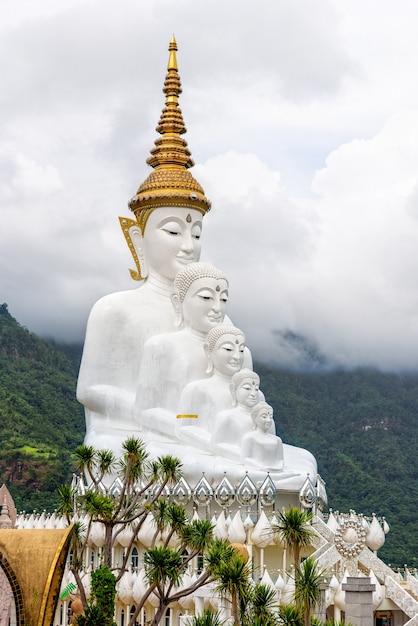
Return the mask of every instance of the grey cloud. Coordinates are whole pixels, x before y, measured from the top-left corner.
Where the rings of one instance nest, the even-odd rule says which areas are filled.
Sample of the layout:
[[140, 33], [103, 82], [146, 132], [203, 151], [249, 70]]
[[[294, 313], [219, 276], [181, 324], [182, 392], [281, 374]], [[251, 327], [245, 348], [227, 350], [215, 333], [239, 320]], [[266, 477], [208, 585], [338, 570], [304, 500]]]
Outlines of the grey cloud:
[[[416, 111], [407, 116], [401, 112], [391, 126], [382, 123], [405, 102], [414, 102], [415, 66], [405, 57], [400, 68], [383, 66], [367, 51], [372, 36], [378, 49], [396, 48], [398, 33], [378, 27], [374, 14], [359, 0], [342, 5], [332, 1], [282, 3], [274, 1], [192, 3], [188, 0], [116, 3], [77, 1], [55, 4], [53, 10], [26, 15], [18, 2], [12, 6], [23, 18], [0, 23], [0, 69], [3, 85], [0, 100], [0, 295], [17, 319], [39, 334], [81, 340], [91, 304], [105, 293], [136, 286], [128, 276], [132, 261], [118, 225], [117, 215], [130, 215], [126, 203], [149, 172], [145, 162], [156, 136], [155, 129], [164, 100], [162, 90], [171, 33], [177, 36], [179, 65], [184, 91], [180, 102], [189, 131], [186, 137], [198, 166], [194, 169], [213, 201], [213, 211], [205, 219], [202, 255], [224, 269], [231, 279], [230, 316], [245, 330], [255, 355], [301, 366], [312, 358], [320, 363], [365, 364], [397, 369], [417, 367], [418, 316], [416, 203], [417, 139]], [[407, 29], [415, 7], [407, 4], [397, 7]], [[224, 165], [211, 170], [210, 159]], [[352, 28], [361, 18], [362, 30]], [[288, 180], [293, 168], [292, 191]], [[221, 161], [229, 151], [231, 161]], [[308, 190], [313, 179], [315, 192]]]

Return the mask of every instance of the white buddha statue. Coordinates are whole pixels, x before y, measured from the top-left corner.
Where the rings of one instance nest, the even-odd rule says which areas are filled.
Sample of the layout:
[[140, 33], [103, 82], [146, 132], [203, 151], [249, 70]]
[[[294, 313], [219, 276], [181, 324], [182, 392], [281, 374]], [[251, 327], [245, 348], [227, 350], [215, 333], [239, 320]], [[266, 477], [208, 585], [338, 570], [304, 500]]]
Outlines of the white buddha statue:
[[[208, 332], [224, 321], [229, 285], [224, 273], [212, 265], [205, 263], [192, 263], [176, 275], [171, 300], [174, 308], [177, 331], [152, 336], [145, 343], [139, 376], [135, 405], [135, 418], [143, 431], [148, 430], [157, 431], [170, 437], [175, 437], [176, 413], [177, 404], [184, 387], [190, 382], [207, 377], [207, 358], [205, 350], [205, 344]], [[148, 439], [147, 435], [142, 431], [141, 437]]]
[[253, 409], [251, 415], [254, 426], [253, 430], [244, 434], [241, 440], [241, 463], [246, 467], [254, 467], [268, 471], [273, 471], [275, 472], [283, 470], [284, 462], [283, 444], [281, 438], [270, 432], [273, 421], [273, 408], [265, 402], [259, 402]]
[[205, 347], [208, 363], [207, 373], [211, 374], [209, 378], [194, 381], [190, 383], [183, 389], [178, 406], [176, 435], [181, 441], [202, 450], [210, 452], [213, 426], [216, 414], [233, 406], [230, 390], [230, 384], [233, 375], [240, 370], [243, 364], [245, 347], [245, 337], [242, 331], [230, 325], [222, 324], [214, 328], [208, 333]]
[[[259, 422], [250, 438], [249, 409], [264, 397], [258, 389], [259, 380], [251, 371], [251, 356], [245, 353], [245, 336], [239, 329], [223, 323], [229, 282], [215, 267], [203, 276], [194, 277], [195, 263], [200, 259], [200, 239], [203, 217], [211, 206], [201, 187], [189, 172], [193, 162], [182, 135], [186, 131], [178, 101], [181, 90], [176, 58], [176, 42], [172, 38], [165, 88], [166, 102], [157, 129], [160, 134], [147, 162], [154, 169], [129, 204], [136, 220], [121, 217], [121, 225], [136, 264], [132, 277], [143, 282], [139, 288], [108, 295], [95, 304], [89, 318], [76, 395], [85, 408], [86, 422], [85, 444], [112, 450], [119, 456], [122, 442], [133, 433], [145, 438], [151, 459], [169, 452], [182, 460], [184, 477], [194, 486], [204, 473], [208, 480], [220, 482], [226, 472], [231, 481], [241, 482], [247, 472], [258, 485], [266, 479], [266, 466], [273, 466], [271, 476], [281, 489], [295, 492], [300, 489], [308, 473], [315, 484], [316, 478], [316, 461], [308, 451], [283, 444], [284, 466], [278, 470], [277, 437]], [[238, 446], [247, 435], [251, 451], [238, 455]], [[233, 378], [244, 366], [249, 368], [242, 379]], [[242, 429], [238, 435], [240, 418]]]
[[200, 256], [200, 240], [203, 216], [211, 207], [201, 187], [189, 172], [189, 168], [194, 164], [182, 134], [186, 131], [177, 99], [181, 89], [175, 52], [176, 48], [174, 37], [171, 43], [167, 75], [164, 88], [166, 101], [157, 130], [161, 134], [147, 162], [154, 168], [129, 204], [137, 219], [121, 218], [122, 227], [137, 266], [137, 272], [131, 271], [133, 278], [143, 281], [140, 288], [111, 294], [98, 301], [94, 306], [89, 317], [77, 389], [77, 398], [85, 406], [86, 422], [86, 444], [119, 452], [121, 442], [137, 429], [132, 416], [144, 345], [148, 337], [173, 330], [175, 317], [171, 299], [176, 274], [190, 263], [198, 261]]
[[[214, 454], [239, 462], [241, 458], [241, 440], [244, 434], [253, 430], [253, 422], [251, 414], [254, 407], [264, 396], [260, 390], [260, 379], [257, 373], [247, 368], [243, 368], [232, 376], [230, 387], [233, 408], [222, 411], [215, 416], [211, 441], [211, 448]], [[275, 433], [274, 421], [272, 421], [270, 429], [273, 434]]]

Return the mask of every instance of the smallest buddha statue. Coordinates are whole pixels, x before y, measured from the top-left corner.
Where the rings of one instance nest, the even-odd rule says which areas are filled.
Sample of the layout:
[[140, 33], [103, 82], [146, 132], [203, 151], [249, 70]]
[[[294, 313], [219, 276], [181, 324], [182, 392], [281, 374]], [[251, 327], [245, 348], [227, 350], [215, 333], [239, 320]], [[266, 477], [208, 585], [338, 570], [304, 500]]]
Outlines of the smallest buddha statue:
[[204, 345], [207, 357], [209, 378], [194, 381], [186, 385], [180, 397], [176, 431], [177, 437], [183, 442], [211, 453], [211, 440], [215, 416], [222, 411], [232, 408], [232, 399], [230, 389], [232, 376], [242, 368], [245, 351], [245, 336], [242, 331], [231, 325], [222, 324], [210, 330]]
[[242, 464], [248, 467], [254, 467], [262, 469], [266, 471], [278, 471], [283, 470], [284, 462], [283, 444], [281, 438], [269, 432], [273, 422], [273, 408], [265, 402], [259, 402], [254, 408], [251, 414], [254, 426], [253, 430], [243, 436], [241, 442], [241, 460]]

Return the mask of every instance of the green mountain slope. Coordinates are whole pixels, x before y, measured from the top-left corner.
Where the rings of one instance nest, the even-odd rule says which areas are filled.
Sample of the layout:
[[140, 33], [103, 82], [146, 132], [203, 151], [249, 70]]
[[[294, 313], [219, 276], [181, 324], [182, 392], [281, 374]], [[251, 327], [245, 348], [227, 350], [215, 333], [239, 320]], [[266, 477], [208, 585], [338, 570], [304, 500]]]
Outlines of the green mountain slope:
[[0, 480], [6, 483], [15, 501], [17, 509], [31, 510], [35, 508], [54, 510], [57, 501], [56, 488], [71, 478], [72, 464], [70, 454], [82, 442], [84, 434], [84, 421], [83, 410], [75, 398], [77, 367], [63, 352], [43, 341], [18, 324], [8, 311], [7, 305], [2, 304], [0, 311]]
[[[415, 510], [418, 493], [417, 443], [418, 439], [418, 375], [406, 376], [382, 373], [374, 370], [339, 371], [303, 374], [286, 371], [256, 363], [266, 397], [273, 406], [278, 432], [285, 442], [307, 448], [318, 460], [319, 472], [326, 482], [330, 508], [347, 512], [352, 508], [368, 516], [373, 512], [386, 518], [392, 529], [378, 554], [391, 564], [418, 566], [418, 522]], [[1, 305], [0, 314], [0, 480], [6, 483], [15, 500], [18, 510], [46, 509], [53, 510], [57, 503], [56, 488], [71, 479], [72, 465], [71, 454], [84, 437], [84, 417], [82, 408], [74, 398], [81, 346], [47, 343], [21, 326], [9, 313], [6, 305]]]
[[386, 517], [391, 529], [379, 554], [387, 562], [401, 566], [405, 563], [418, 567], [418, 521], [415, 511], [418, 493], [418, 473], [417, 452], [418, 430], [418, 375], [405, 376], [383, 373], [373, 370], [340, 371], [318, 374], [292, 373], [256, 364], [255, 368], [261, 377], [263, 391], [274, 408], [277, 431], [285, 442], [309, 449], [317, 459], [320, 473], [326, 482], [330, 508], [347, 512], [352, 509], [367, 515], [375, 514]]

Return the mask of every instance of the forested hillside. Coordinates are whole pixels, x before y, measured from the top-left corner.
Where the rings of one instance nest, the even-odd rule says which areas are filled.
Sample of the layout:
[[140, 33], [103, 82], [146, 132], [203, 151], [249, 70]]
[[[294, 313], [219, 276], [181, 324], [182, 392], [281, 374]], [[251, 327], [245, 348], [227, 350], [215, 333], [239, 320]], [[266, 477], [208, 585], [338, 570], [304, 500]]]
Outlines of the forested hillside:
[[418, 376], [381, 373], [375, 370], [338, 371], [313, 374], [292, 373], [257, 364], [255, 368], [260, 375], [264, 393], [274, 408], [277, 431], [285, 442], [309, 449], [317, 459], [320, 473], [326, 482], [330, 508], [346, 512], [353, 509], [366, 515], [375, 514], [386, 517], [391, 529], [379, 554], [387, 562], [402, 566], [405, 562], [418, 567], [418, 520], [416, 506], [418, 499], [418, 471], [417, 452], [418, 430]]
[[46, 509], [53, 510], [57, 503], [56, 492], [59, 485], [70, 480], [73, 467], [70, 454], [84, 439], [84, 417], [82, 408], [75, 399], [75, 389], [78, 366], [76, 352], [69, 348], [70, 359], [56, 346], [50, 345], [19, 325], [8, 312], [7, 305], [3, 304], [0, 309], [0, 479], [6, 483], [14, 499], [18, 510]]
[[[352, 509], [365, 514], [385, 516], [391, 528], [385, 545], [378, 554], [388, 562], [401, 567], [405, 563], [418, 567], [418, 521], [416, 511], [418, 488], [417, 440], [418, 436], [418, 375], [386, 374], [373, 370], [339, 371], [312, 374], [294, 373], [256, 364], [267, 400], [273, 405], [278, 432], [285, 442], [307, 448], [318, 460], [319, 471], [326, 482], [330, 508], [347, 512]], [[84, 418], [82, 408], [74, 398], [81, 346], [65, 345], [47, 343], [20, 326], [9, 313], [6, 305], [1, 305], [0, 313], [0, 482], [6, 482], [19, 510], [43, 509], [52, 510], [56, 507], [56, 487], [71, 479], [72, 467], [71, 454], [84, 437]]]

